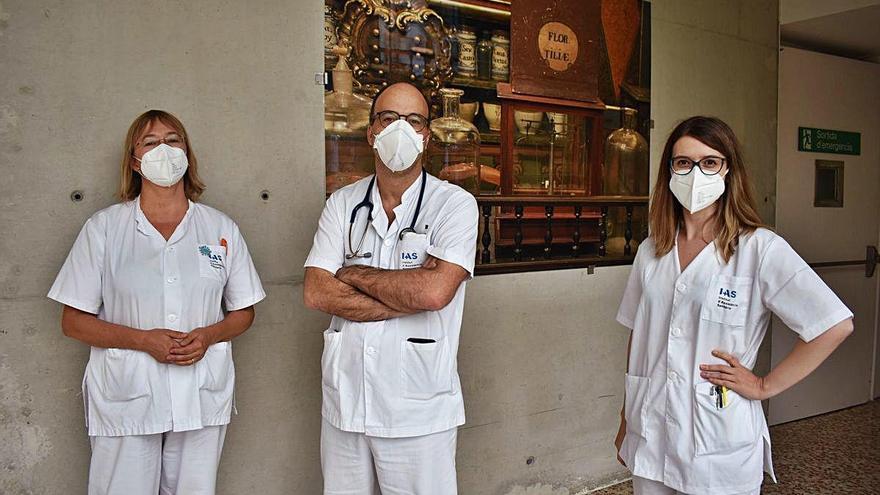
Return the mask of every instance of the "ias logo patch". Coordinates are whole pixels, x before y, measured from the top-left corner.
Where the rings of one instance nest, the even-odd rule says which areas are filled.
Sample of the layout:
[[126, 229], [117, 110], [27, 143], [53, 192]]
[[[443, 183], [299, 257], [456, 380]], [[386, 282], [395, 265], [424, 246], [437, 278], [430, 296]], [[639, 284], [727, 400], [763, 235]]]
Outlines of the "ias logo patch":
[[716, 303], [716, 307], [729, 311], [741, 307], [737, 299], [737, 291], [732, 289], [720, 287]]
[[200, 245], [199, 248], [199, 253], [203, 256], [207, 258], [212, 268], [219, 269], [223, 269], [223, 263], [222, 254], [218, 253], [214, 253], [211, 248], [207, 245]]

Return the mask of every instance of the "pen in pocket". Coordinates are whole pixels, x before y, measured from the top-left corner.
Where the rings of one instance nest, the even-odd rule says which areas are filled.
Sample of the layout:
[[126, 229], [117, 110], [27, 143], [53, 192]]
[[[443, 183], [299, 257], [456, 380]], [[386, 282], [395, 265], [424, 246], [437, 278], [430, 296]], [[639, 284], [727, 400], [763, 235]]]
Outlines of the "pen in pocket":
[[716, 409], [723, 409], [729, 405], [728, 388], [724, 386], [714, 385], [710, 390], [710, 396], [714, 397]]

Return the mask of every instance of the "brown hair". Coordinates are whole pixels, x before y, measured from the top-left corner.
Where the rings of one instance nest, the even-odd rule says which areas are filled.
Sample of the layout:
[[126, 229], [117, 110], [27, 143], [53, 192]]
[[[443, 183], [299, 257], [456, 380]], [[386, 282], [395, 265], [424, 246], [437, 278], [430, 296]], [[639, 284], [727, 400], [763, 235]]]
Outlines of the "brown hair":
[[[674, 246], [676, 233], [683, 220], [683, 208], [675, 198], [668, 186], [671, 177], [670, 164], [675, 143], [684, 136], [689, 136], [722, 153], [728, 168], [725, 178], [725, 191], [718, 201], [714, 217], [717, 227], [716, 245], [725, 263], [729, 261], [737, 246], [740, 235], [751, 233], [762, 227], [766, 228], [757, 213], [750, 180], [746, 170], [740, 145], [733, 131], [725, 122], [713, 117], [695, 116], [682, 121], [673, 130], [665, 144], [650, 207], [650, 219], [651, 235], [655, 244], [655, 254], [659, 257], [669, 253]], [[695, 170], [690, 173], [700, 173]]]
[[128, 130], [125, 141], [121, 166], [119, 197], [124, 201], [132, 201], [141, 193], [142, 180], [141, 176], [133, 170], [132, 166], [135, 162], [134, 149], [138, 139], [147, 127], [155, 121], [159, 121], [175, 130], [183, 139], [185, 144], [188, 163], [188, 168], [183, 178], [185, 195], [189, 200], [196, 201], [206, 188], [198, 174], [197, 160], [184, 127], [180, 120], [170, 113], [160, 110], [150, 110], [135, 118]]

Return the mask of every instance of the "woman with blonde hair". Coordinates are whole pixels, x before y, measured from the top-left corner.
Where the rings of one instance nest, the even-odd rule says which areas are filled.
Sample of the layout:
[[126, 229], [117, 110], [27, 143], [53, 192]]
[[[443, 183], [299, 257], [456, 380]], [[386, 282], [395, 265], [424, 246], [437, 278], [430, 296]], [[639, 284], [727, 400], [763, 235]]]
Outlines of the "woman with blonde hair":
[[[769, 434], [760, 401], [781, 393], [810, 374], [852, 331], [852, 313], [782, 238], [763, 226], [756, 211], [740, 147], [730, 126], [715, 117], [691, 117], [674, 128], [665, 146], [650, 209], [651, 233], [637, 253], [616, 320], [631, 329], [624, 402], [616, 445], [620, 462], [632, 471], [635, 494], [759, 494], [765, 468], [773, 477]], [[802, 338], [789, 355], [764, 377], [751, 372], [773, 313]]]
[[249, 328], [254, 318], [254, 304], [266, 297], [238, 226], [225, 214], [196, 201], [205, 188], [198, 175], [197, 162], [188, 136], [180, 120], [165, 111], [151, 110], [134, 119], [127, 134], [121, 165], [120, 202], [96, 213], [87, 220], [47, 296], [63, 304], [61, 323], [64, 334], [92, 346], [83, 382], [86, 421], [92, 448], [88, 494], [213, 494], [221, 451], [233, 406], [234, 371], [230, 341]]

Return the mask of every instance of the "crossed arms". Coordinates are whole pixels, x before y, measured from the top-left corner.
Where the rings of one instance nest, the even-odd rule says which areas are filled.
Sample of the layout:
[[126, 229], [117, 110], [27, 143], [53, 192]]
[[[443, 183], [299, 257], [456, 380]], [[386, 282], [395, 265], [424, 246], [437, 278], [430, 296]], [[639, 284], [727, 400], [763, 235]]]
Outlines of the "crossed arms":
[[357, 322], [378, 321], [426, 311], [437, 311], [446, 306], [453, 298], [459, 286], [468, 276], [467, 270], [458, 265], [429, 256], [420, 268], [401, 270], [393, 270], [357, 265], [340, 268], [335, 276], [329, 271], [315, 267], [307, 267], [305, 271], [304, 288], [304, 302], [307, 307]]

